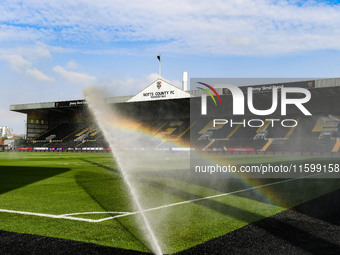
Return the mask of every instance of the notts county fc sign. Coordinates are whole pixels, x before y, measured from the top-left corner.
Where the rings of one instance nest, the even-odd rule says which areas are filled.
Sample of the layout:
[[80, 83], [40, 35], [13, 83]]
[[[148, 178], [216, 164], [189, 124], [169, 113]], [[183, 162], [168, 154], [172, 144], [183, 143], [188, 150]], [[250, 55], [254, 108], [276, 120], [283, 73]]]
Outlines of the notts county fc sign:
[[131, 98], [128, 102], [144, 101], [161, 100], [173, 99], [184, 98], [189, 98], [190, 94], [185, 91], [182, 90], [177, 87], [172, 85], [164, 80], [158, 79], [147, 87], [142, 91], [135, 96]]

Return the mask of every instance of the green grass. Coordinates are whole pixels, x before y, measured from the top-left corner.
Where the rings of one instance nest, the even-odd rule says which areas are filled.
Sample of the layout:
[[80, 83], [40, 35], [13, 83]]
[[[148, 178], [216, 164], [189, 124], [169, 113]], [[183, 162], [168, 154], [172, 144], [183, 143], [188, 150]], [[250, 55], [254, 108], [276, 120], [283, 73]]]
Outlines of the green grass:
[[[84, 212], [134, 211], [127, 191], [111, 155], [91, 153], [0, 153], [0, 209], [5, 209], [52, 214], [60, 214]], [[153, 211], [147, 213], [165, 253], [174, 253], [227, 233], [250, 223], [272, 215], [340, 188], [339, 179], [300, 179], [291, 182], [287, 182], [237, 194], [175, 206]], [[93, 223], [15, 214], [0, 212], [0, 229], [5, 230], [89, 242], [101, 245], [144, 251], [150, 251], [135, 221], [137, 216], [128, 216], [96, 223]], [[170, 161], [174, 170], [164, 170], [164, 159], [154, 160], [157, 167], [134, 173], [132, 182], [143, 199], [143, 207], [149, 208], [247, 188], [253, 186], [280, 181], [276, 179], [261, 179], [244, 181], [235, 179], [218, 179], [194, 178], [185, 170], [176, 170], [180, 156], [175, 155]], [[240, 156], [222, 156], [234, 164], [244, 164], [298, 160], [319, 160], [312, 157], [292, 156]], [[96, 219], [114, 215], [115, 214], [83, 215], [78, 217]], [[212, 156], [217, 162], [221, 156]]]

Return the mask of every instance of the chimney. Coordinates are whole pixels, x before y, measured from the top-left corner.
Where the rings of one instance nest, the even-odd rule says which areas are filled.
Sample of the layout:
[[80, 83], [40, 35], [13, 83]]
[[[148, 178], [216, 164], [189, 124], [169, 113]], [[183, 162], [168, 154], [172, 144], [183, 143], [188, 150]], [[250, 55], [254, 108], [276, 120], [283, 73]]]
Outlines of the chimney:
[[185, 70], [183, 73], [183, 75], [182, 88], [184, 91], [188, 91], [188, 74]]

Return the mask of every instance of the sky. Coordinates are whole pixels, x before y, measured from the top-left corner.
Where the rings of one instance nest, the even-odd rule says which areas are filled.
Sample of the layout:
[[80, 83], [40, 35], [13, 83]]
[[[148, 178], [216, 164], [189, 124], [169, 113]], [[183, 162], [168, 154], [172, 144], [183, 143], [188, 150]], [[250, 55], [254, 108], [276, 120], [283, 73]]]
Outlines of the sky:
[[8, 126], [14, 129], [17, 135], [25, 132], [25, 115], [9, 111], [9, 105], [30, 103], [82, 99], [82, 91], [89, 86], [98, 86], [106, 88], [109, 96], [134, 95], [147, 86], [158, 77], [158, 64], [157, 55], [161, 55], [162, 77], [180, 87], [183, 71], [187, 71], [190, 78], [323, 78], [340, 76], [340, 1], [236, 0], [232, 1], [218, 0], [151, 0], [145, 1], [125, 0], [27, 0], [23, 1], [11, 0], [2, 0], [0, 6], [0, 96], [0, 126]]

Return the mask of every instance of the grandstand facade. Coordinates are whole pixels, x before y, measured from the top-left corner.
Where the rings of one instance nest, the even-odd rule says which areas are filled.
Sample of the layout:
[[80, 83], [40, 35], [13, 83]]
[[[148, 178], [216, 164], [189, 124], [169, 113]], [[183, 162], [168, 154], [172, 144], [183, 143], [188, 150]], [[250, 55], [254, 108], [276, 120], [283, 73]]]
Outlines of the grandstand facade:
[[[289, 108], [286, 118], [293, 119], [299, 124], [294, 127], [284, 127], [280, 125], [274, 125], [263, 116], [263, 126], [255, 128], [239, 124], [234, 126], [226, 125], [213, 126], [211, 117], [198, 116], [189, 109], [196, 105], [198, 108], [201, 101], [202, 90], [195, 90], [187, 91], [179, 88], [162, 79], [158, 79], [152, 83], [139, 93], [133, 96], [107, 98], [106, 103], [117, 108], [126, 115], [148, 126], [154, 130], [154, 134], [170, 140], [181, 140], [189, 142], [191, 147], [209, 152], [242, 153], [293, 153], [334, 154], [340, 152], [340, 78], [321, 79], [271, 84], [264, 84], [250, 85], [258, 91], [254, 94], [254, 105], [258, 109], [269, 109], [272, 103], [271, 90], [274, 86], [295, 87], [302, 87], [308, 89], [311, 93], [311, 100], [305, 105], [313, 116], [305, 116], [294, 107]], [[84, 100], [66, 101], [13, 105], [10, 106], [10, 110], [27, 114], [27, 149], [36, 151], [47, 150], [77, 151], [90, 150], [104, 151], [108, 149], [102, 133], [92, 118]], [[246, 111], [244, 116], [240, 117], [232, 116], [232, 98], [230, 91], [222, 88], [216, 88], [227, 110], [215, 113], [216, 117], [228, 119], [234, 118], [234, 122], [252, 118], [252, 113]], [[280, 114], [277, 110], [269, 118], [280, 119]], [[212, 99], [208, 103], [208, 110], [214, 106]], [[247, 86], [241, 87], [245, 93]], [[198, 123], [195, 118], [201, 118]]]

